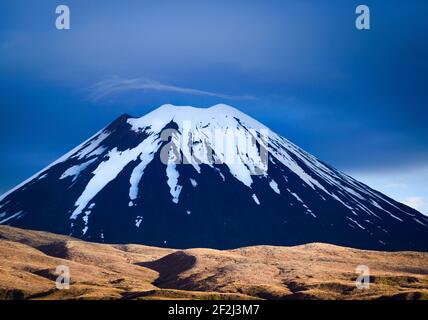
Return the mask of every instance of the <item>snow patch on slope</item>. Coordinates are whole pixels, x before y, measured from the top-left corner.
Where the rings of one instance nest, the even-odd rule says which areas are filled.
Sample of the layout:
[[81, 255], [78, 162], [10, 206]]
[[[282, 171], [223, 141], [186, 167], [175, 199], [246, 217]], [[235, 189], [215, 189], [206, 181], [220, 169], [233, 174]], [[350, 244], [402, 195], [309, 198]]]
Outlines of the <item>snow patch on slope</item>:
[[22, 217], [25, 213], [22, 211], [20, 211], [16, 213], [3, 220], [0, 221], [0, 224], [3, 224], [13, 219], [18, 219]]
[[[139, 192], [139, 184], [143, 176], [145, 170], [147, 166], [153, 159], [155, 154], [160, 146], [159, 139], [155, 145], [156, 140], [155, 136], [151, 134], [151, 136], [145, 139], [141, 144], [141, 153], [140, 157], [141, 162], [135, 167], [131, 174], [130, 179], [130, 185], [129, 196], [131, 200], [135, 200], [138, 196]], [[132, 201], [129, 205], [132, 206]]]
[[257, 196], [255, 195], [257, 194], [253, 194], [252, 197], [254, 201], [257, 205], [260, 205], [260, 202]]
[[278, 194], [280, 194], [280, 191], [278, 187], [278, 185], [273, 179], [271, 180], [270, 180], [269, 184], [272, 189]]
[[179, 196], [182, 189], [182, 186], [178, 185], [179, 172], [178, 172], [176, 168], [176, 164], [173, 162], [176, 160], [173, 149], [171, 148], [169, 152], [169, 162], [166, 169], [167, 179], [167, 183], [170, 188], [170, 193], [172, 196], [172, 201], [177, 204], [179, 200]]
[[88, 143], [85, 147], [72, 157], [72, 158], [76, 157], [80, 160], [86, 157], [87, 156], [96, 149], [97, 149], [100, 144], [109, 136], [109, 132], [102, 132], [102, 133]]
[[61, 180], [66, 178], [68, 177], [72, 177], [72, 182], [73, 182], [77, 179], [81, 172], [82, 172], [91, 164], [97, 160], [96, 158], [95, 158], [79, 165], [76, 165], [68, 169], [63, 173], [59, 179]]
[[100, 164], [93, 173], [94, 175], [87, 185], [85, 189], [75, 203], [76, 207], [69, 218], [75, 220], [81, 213], [90, 201], [110, 182], [116, 178], [126, 165], [132, 161], [135, 161], [142, 151], [141, 148], [142, 144], [133, 149], [129, 149], [124, 151], [118, 151], [116, 147], [110, 151], [107, 156], [108, 160], [101, 162]]

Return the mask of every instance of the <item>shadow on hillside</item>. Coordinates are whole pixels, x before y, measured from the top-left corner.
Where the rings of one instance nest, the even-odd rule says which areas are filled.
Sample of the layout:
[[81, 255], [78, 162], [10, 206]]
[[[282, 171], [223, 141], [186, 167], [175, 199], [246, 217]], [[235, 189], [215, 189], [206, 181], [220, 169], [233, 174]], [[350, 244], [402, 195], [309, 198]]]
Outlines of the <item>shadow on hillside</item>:
[[144, 262], [136, 263], [136, 265], [142, 266], [153, 270], [159, 273], [159, 277], [155, 280], [153, 284], [158, 287], [161, 288], [189, 290], [193, 289], [193, 284], [187, 280], [179, 278], [181, 274], [194, 267], [196, 263], [196, 258], [182, 251], [178, 251], [168, 255], [158, 260], [148, 262]]

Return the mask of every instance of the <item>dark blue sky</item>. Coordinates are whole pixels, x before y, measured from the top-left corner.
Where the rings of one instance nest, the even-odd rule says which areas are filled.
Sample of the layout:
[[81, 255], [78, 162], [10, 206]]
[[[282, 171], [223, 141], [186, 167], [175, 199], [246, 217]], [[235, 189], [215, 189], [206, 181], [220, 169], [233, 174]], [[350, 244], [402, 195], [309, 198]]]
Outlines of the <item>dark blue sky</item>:
[[[0, 193], [37, 171], [123, 113], [140, 116], [164, 103], [207, 106], [222, 102], [232, 105], [251, 115], [321, 159], [344, 171], [365, 175], [412, 174], [428, 171], [427, 125], [428, 25], [428, 3], [422, 0], [405, 3], [401, 1], [256, 1], [187, 1], [86, 1], [68, 0], [56, 1], [2, 0], [0, 7]], [[367, 4], [371, 10], [371, 31], [358, 31], [355, 27], [355, 9], [358, 4]], [[64, 3], [71, 8], [71, 30], [59, 31], [55, 28], [55, 7]], [[106, 83], [128, 83], [128, 79], [137, 79], [140, 90], [105, 91]], [[407, 197], [427, 198], [427, 188], [418, 193], [413, 187]]]

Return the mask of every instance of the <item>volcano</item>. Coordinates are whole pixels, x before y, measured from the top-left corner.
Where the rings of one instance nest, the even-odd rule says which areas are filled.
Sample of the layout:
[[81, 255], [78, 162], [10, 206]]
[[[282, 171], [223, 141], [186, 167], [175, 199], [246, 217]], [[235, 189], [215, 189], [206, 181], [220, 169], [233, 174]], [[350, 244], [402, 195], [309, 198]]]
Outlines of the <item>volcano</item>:
[[313, 242], [321, 242], [364, 249], [428, 251], [428, 218], [417, 211], [390, 198], [326, 164], [239, 110], [226, 105], [217, 105], [210, 108], [200, 108], [165, 105], [140, 118], [123, 115], [89, 139], [26, 181], [0, 197], [0, 224], [64, 234], [90, 241], [114, 243], [135, 243], [161, 247], [186, 248], [200, 247], [226, 249], [254, 245], [296, 245]]

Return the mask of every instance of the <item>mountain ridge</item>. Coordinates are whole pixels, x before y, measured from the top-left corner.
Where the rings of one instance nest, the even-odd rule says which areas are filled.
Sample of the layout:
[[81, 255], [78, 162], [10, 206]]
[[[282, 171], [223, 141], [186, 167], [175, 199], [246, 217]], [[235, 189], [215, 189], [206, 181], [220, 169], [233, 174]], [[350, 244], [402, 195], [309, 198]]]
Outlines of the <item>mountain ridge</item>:
[[[140, 299], [214, 299], [218, 300], [257, 299], [282, 300], [293, 299], [358, 299], [428, 299], [427, 253], [407, 252], [384, 252], [360, 250], [319, 243], [288, 247], [261, 246], [240, 248], [226, 251], [200, 248], [183, 250], [128, 244], [99, 244], [52, 233], [19, 229], [7, 226], [0, 226], [0, 269], [6, 272], [0, 272], [0, 299]], [[56, 268], [60, 265], [69, 267], [71, 281], [69, 290], [55, 289]], [[366, 265], [370, 267], [370, 288], [361, 290], [356, 288], [356, 265]]]

